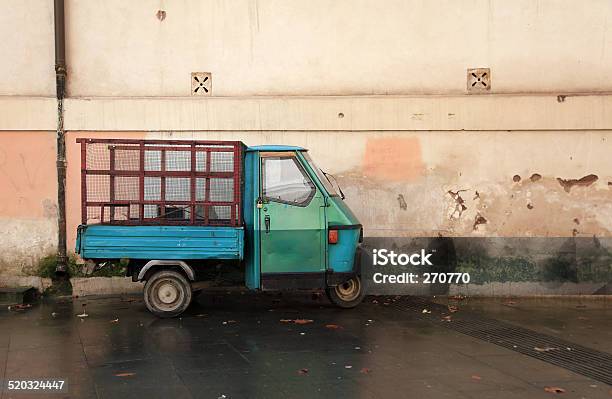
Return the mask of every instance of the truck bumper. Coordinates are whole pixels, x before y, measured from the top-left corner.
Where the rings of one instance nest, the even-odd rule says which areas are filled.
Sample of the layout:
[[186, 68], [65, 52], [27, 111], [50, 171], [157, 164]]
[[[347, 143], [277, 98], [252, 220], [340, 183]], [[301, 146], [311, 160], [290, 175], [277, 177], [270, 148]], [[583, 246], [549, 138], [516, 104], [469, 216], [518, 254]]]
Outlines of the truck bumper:
[[336, 286], [345, 282], [356, 276], [361, 276], [361, 262], [362, 250], [361, 245], [358, 245], [356, 249], [352, 270], [347, 272], [335, 272], [332, 270], [328, 270], [326, 274], [326, 280], [327, 286]]

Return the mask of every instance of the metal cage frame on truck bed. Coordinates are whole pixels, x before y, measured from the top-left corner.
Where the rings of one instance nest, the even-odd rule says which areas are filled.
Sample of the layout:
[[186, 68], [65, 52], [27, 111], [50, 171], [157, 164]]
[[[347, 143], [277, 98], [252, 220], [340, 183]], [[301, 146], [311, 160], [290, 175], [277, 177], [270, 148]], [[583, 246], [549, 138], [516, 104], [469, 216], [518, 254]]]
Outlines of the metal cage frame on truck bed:
[[156, 225], [199, 225], [242, 226], [242, 196], [243, 173], [242, 169], [244, 145], [237, 141], [146, 140], [77, 138], [81, 146], [81, 188], [82, 224]]

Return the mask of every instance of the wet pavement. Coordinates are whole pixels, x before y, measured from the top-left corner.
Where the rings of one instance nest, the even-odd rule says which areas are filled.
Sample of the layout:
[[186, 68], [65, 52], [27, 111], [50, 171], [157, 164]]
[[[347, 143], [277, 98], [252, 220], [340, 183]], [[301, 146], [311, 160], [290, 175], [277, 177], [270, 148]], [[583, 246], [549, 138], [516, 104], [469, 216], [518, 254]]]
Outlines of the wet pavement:
[[[324, 296], [232, 293], [203, 295], [180, 319], [157, 319], [148, 312], [139, 297], [106, 297], [44, 302], [22, 311], [0, 310], [0, 375], [5, 380], [56, 378], [67, 380], [67, 393], [7, 391], [5, 382], [2, 398], [223, 398], [497, 398], [612, 398], [612, 387], [568, 370], [460, 333], [412, 313], [387, 305], [391, 299], [370, 297], [355, 310], [341, 310], [330, 305]], [[494, 300], [469, 300], [451, 302], [461, 311], [478, 313], [609, 353], [612, 349], [612, 306], [606, 301], [564, 301]], [[561, 388], [563, 393], [547, 393], [546, 389]], [[88, 317], [76, 317], [84, 312]]]

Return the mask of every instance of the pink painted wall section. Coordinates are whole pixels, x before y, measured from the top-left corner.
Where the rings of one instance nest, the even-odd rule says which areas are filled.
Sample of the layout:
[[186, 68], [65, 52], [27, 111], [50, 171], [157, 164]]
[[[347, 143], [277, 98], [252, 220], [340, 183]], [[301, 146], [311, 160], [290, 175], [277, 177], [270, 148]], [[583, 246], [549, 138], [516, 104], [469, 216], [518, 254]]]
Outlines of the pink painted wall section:
[[66, 194], [67, 232], [67, 248], [69, 252], [73, 252], [75, 246], [77, 226], [81, 223], [81, 178], [80, 169], [81, 165], [80, 144], [75, 143], [77, 138], [112, 138], [141, 139], [145, 138], [145, 132], [68, 132], [66, 138], [67, 154], [67, 171]]
[[0, 137], [0, 219], [56, 219], [57, 210], [56, 140], [55, 132], [37, 131], [38, 132], [20, 131], [16, 132], [2, 131]]
[[420, 140], [416, 137], [382, 137], [378, 138], [368, 138], [366, 144], [365, 154], [363, 162], [363, 173], [366, 177], [379, 180], [405, 182], [413, 181], [417, 179], [422, 175], [424, 168], [422, 157]]

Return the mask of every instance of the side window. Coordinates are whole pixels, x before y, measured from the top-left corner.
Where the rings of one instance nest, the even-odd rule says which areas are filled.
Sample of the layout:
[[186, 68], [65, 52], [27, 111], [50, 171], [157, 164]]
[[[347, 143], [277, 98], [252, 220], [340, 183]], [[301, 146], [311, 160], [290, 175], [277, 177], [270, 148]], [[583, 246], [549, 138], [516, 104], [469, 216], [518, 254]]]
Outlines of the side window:
[[315, 188], [310, 179], [294, 157], [265, 157], [262, 162], [263, 178], [263, 196], [269, 200], [301, 206], [307, 205], [315, 194]]

